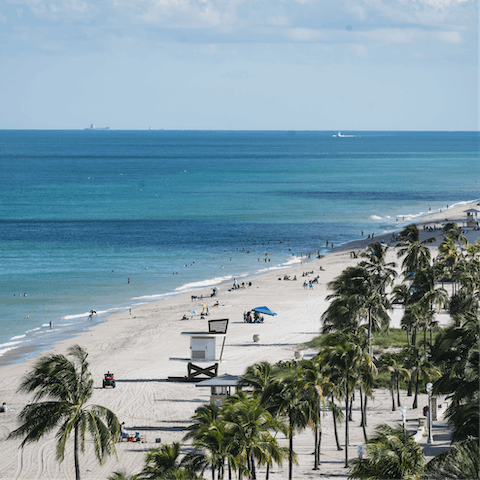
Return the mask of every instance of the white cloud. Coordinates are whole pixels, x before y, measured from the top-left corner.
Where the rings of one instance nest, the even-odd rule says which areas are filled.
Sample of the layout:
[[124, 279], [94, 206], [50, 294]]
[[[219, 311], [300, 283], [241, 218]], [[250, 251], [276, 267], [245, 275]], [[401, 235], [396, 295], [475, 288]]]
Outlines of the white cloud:
[[366, 47], [362, 44], [352, 44], [351, 47], [357, 55], [362, 56], [363, 56], [367, 55], [368, 51]]

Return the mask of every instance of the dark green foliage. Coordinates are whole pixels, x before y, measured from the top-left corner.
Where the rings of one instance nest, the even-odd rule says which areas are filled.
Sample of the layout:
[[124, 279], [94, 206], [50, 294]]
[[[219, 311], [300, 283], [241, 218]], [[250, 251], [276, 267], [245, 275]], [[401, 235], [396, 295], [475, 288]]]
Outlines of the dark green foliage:
[[428, 462], [425, 468], [424, 474], [422, 478], [425, 480], [442, 480], [447, 479], [472, 480], [480, 478], [480, 451], [478, 438], [472, 438], [462, 443], [454, 446], [450, 449], [444, 451]]
[[450, 300], [449, 305], [449, 310], [452, 317], [469, 312], [474, 312], [478, 311], [478, 300], [472, 293], [465, 289], [462, 289], [457, 292], [453, 294]]
[[349, 479], [409, 479], [416, 478], [422, 473], [425, 460], [422, 450], [419, 444], [414, 440], [413, 435], [406, 430], [402, 426], [392, 427], [384, 424], [377, 427], [375, 431], [375, 435], [366, 441], [366, 457], [362, 459], [354, 459], [353, 466]]

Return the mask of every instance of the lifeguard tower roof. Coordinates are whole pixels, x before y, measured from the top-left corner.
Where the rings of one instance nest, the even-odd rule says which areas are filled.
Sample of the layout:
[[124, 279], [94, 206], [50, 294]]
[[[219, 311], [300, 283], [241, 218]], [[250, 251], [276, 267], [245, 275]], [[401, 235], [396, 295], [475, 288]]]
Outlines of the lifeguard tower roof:
[[196, 385], [196, 387], [223, 387], [236, 386], [242, 379], [242, 377], [228, 374], [224, 374], [219, 376], [204, 380]]

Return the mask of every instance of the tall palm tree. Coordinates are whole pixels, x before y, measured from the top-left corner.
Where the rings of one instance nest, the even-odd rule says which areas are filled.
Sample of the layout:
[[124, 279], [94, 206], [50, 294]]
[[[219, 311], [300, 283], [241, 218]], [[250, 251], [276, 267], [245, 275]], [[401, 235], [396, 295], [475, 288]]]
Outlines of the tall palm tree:
[[87, 431], [93, 441], [95, 455], [101, 464], [110, 453], [116, 455], [115, 442], [119, 434], [120, 426], [116, 415], [107, 408], [97, 405], [87, 405], [93, 393], [93, 380], [88, 370], [87, 353], [79, 345], [74, 345], [67, 351], [72, 360], [63, 355], [57, 354], [48, 355], [38, 360], [31, 371], [22, 380], [19, 391], [30, 393], [35, 392], [33, 403], [26, 405], [18, 416], [21, 426], [10, 433], [8, 438], [25, 437], [21, 444], [22, 448], [28, 443], [35, 442], [59, 426], [57, 433], [56, 457], [60, 462], [64, 460], [66, 443], [71, 433], [74, 432], [74, 462], [76, 479], [80, 480], [80, 469], [79, 452], [84, 450]]
[[345, 409], [345, 467], [348, 466], [349, 423], [349, 407], [352, 400], [352, 395], [360, 378], [359, 374], [362, 365], [365, 361], [370, 362], [370, 357], [362, 352], [360, 345], [356, 342], [356, 338], [352, 336], [344, 334], [329, 334], [322, 337], [322, 361], [329, 375], [330, 380], [338, 384], [342, 384], [344, 389]]
[[446, 238], [452, 239], [454, 242], [460, 246], [460, 248], [465, 248], [468, 242], [467, 238], [463, 235], [463, 228], [458, 226], [456, 222], [448, 222], [443, 226], [442, 231]]
[[418, 478], [422, 473], [425, 460], [421, 447], [415, 440], [412, 434], [406, 430], [400, 425], [394, 427], [384, 424], [377, 426], [375, 431], [375, 435], [366, 442], [366, 458], [353, 460], [353, 466], [349, 479], [409, 479]]
[[385, 284], [385, 279], [380, 275], [371, 274], [365, 265], [353, 267], [347, 267], [341, 274], [328, 284], [328, 288], [334, 291], [327, 297], [327, 301], [334, 299], [322, 316], [322, 320], [324, 324], [323, 333], [335, 331], [357, 334], [360, 330], [363, 322], [367, 322], [369, 353], [372, 354], [372, 333], [381, 329], [388, 329], [390, 319], [386, 311], [392, 307], [383, 291]]
[[397, 402], [399, 408], [401, 405], [400, 398], [399, 383], [402, 378], [410, 378], [410, 373], [401, 363], [400, 357], [397, 353], [385, 352], [380, 357], [378, 361], [380, 369], [390, 373], [390, 379], [389, 386], [392, 398], [392, 411], [396, 411], [394, 390], [397, 389]]
[[206, 464], [211, 466], [212, 474], [213, 479], [217, 470], [219, 478], [223, 478], [225, 459], [229, 457], [231, 445], [229, 439], [223, 415], [222, 408], [209, 403], [201, 406], [196, 409], [195, 413], [190, 419], [194, 422], [186, 428], [187, 432], [183, 439], [191, 439], [194, 446], [201, 452], [206, 452], [206, 455], [202, 454], [197, 454], [197, 460], [200, 455], [204, 460]]
[[288, 460], [289, 464], [288, 476], [289, 480], [293, 479], [293, 464], [295, 460], [295, 454], [293, 448], [293, 439], [296, 432], [305, 428], [311, 420], [313, 415], [315, 414], [311, 399], [306, 395], [300, 378], [298, 362], [292, 361], [287, 362], [279, 362], [275, 365], [276, 377], [274, 382], [269, 385], [264, 394], [272, 408], [280, 415], [286, 417], [288, 426], [289, 456]]
[[251, 479], [256, 479], [256, 472], [255, 461], [260, 465], [267, 465], [271, 466], [274, 462], [281, 465], [286, 452], [278, 443], [273, 433], [279, 431], [287, 435], [287, 429], [284, 423], [272, 416], [263, 406], [258, 395], [248, 395], [243, 392], [240, 392], [228, 399], [222, 408], [225, 421], [225, 427], [228, 434], [228, 441], [232, 446], [230, 454], [235, 457], [236, 464], [245, 466]]
[[313, 417], [313, 426], [315, 442], [314, 459], [314, 470], [318, 470], [320, 462], [320, 450], [322, 433], [321, 420], [321, 410], [325, 405], [325, 397], [331, 393], [335, 392], [334, 385], [326, 376], [324, 367], [321, 365], [318, 356], [311, 360], [303, 360], [300, 364], [300, 374], [304, 389], [308, 391], [307, 395], [312, 395], [316, 408], [318, 413]]
[[368, 260], [366, 260], [359, 263], [359, 266], [364, 267], [375, 278], [375, 282], [383, 295], [387, 286], [392, 285], [393, 281], [396, 277], [397, 273], [395, 269], [398, 265], [394, 262], [387, 262], [386, 258], [389, 247], [383, 245], [377, 241], [367, 246], [366, 251], [360, 255]]
[[436, 242], [434, 237], [421, 241], [420, 240], [420, 234], [416, 225], [413, 224], [408, 226], [400, 233], [399, 244], [400, 248], [396, 255], [399, 257], [405, 256], [402, 263], [405, 278], [412, 278], [416, 272], [429, 265], [431, 256], [427, 245]]

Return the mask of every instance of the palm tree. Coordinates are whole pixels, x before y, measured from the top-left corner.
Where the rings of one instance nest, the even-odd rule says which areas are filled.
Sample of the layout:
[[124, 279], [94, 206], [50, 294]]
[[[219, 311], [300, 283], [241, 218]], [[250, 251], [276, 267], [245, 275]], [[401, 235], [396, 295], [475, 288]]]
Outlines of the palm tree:
[[296, 432], [305, 428], [315, 413], [312, 403], [311, 398], [307, 397], [300, 378], [298, 362], [292, 361], [287, 362], [278, 362], [275, 366], [276, 377], [274, 382], [269, 385], [263, 396], [268, 399], [266, 403], [280, 415], [287, 418], [288, 426], [289, 454], [289, 472], [288, 476], [289, 480], [293, 479], [293, 464], [295, 460], [295, 456], [293, 448], [293, 439]]
[[445, 236], [447, 238], [451, 239], [461, 247], [459, 248], [465, 248], [468, 242], [466, 238], [463, 233], [463, 228], [459, 227], [455, 222], [447, 222], [443, 227], [442, 232]]
[[300, 371], [301, 379], [304, 388], [308, 391], [307, 395], [312, 395], [317, 413], [314, 417], [313, 426], [315, 442], [314, 459], [314, 470], [318, 470], [320, 462], [320, 451], [322, 431], [321, 424], [321, 408], [325, 406], [325, 396], [334, 391], [333, 383], [326, 377], [324, 369], [321, 364], [318, 357], [311, 360], [303, 360], [300, 364]]
[[423, 479], [428, 480], [459, 479], [463, 480], [470, 479], [476, 479], [480, 478], [480, 452], [478, 439], [473, 438], [442, 452], [429, 461], [425, 467]]
[[109, 454], [116, 454], [115, 443], [120, 431], [120, 426], [116, 415], [105, 407], [87, 404], [93, 393], [93, 380], [88, 370], [87, 353], [79, 345], [74, 345], [67, 351], [72, 360], [63, 355], [55, 354], [45, 356], [37, 361], [32, 371], [25, 376], [18, 390], [29, 393], [35, 392], [33, 403], [26, 405], [19, 415], [20, 427], [12, 432], [8, 438], [25, 437], [21, 444], [22, 448], [28, 443], [35, 442], [59, 426], [57, 433], [56, 457], [60, 462], [64, 459], [66, 442], [72, 432], [74, 433], [74, 459], [76, 480], [80, 480], [79, 450], [84, 451], [86, 434], [89, 433], [93, 441], [95, 454], [101, 464]]
[[375, 278], [375, 282], [383, 295], [385, 292], [385, 287], [391, 285], [397, 274], [396, 270], [397, 264], [394, 262], [387, 262], [386, 258], [389, 247], [383, 245], [378, 241], [369, 245], [364, 253], [360, 255], [368, 260], [359, 263], [359, 266], [364, 267]]
[[390, 379], [389, 386], [392, 398], [392, 411], [396, 411], [395, 402], [395, 398], [394, 393], [395, 387], [397, 390], [397, 399], [398, 407], [402, 406], [401, 405], [400, 398], [399, 383], [401, 378], [410, 378], [410, 373], [400, 362], [400, 356], [397, 354], [388, 352], [384, 352], [380, 357], [378, 362], [381, 370], [386, 371], [390, 373]]
[[417, 478], [422, 472], [425, 459], [421, 447], [414, 439], [412, 434], [399, 425], [394, 427], [384, 424], [377, 426], [375, 431], [375, 435], [366, 442], [366, 458], [356, 459], [353, 462], [353, 466], [349, 479], [410, 479]]
[[384, 278], [380, 275], [371, 274], [367, 268], [368, 262], [365, 266], [347, 267], [341, 274], [328, 284], [328, 288], [334, 291], [326, 300], [334, 300], [321, 317], [324, 324], [323, 333], [335, 331], [357, 334], [361, 329], [360, 325], [363, 321], [367, 321], [369, 353], [372, 354], [372, 332], [388, 328], [390, 320], [387, 311], [391, 306], [384, 292], [386, 273]]
[[217, 470], [219, 478], [223, 478], [225, 459], [229, 457], [231, 447], [223, 415], [222, 408], [209, 403], [197, 408], [192, 418], [193, 423], [186, 428], [187, 432], [183, 439], [192, 439], [194, 447], [202, 452], [206, 450], [207, 456], [197, 453], [197, 460], [199, 455], [204, 459], [206, 465], [211, 465], [213, 479]]
[[323, 348], [321, 360], [328, 373], [330, 380], [338, 384], [342, 384], [344, 389], [345, 409], [345, 467], [348, 467], [349, 422], [349, 408], [353, 393], [360, 378], [359, 374], [362, 365], [365, 361], [370, 362], [370, 357], [362, 352], [361, 348], [354, 337], [344, 334], [329, 334], [322, 337], [321, 343]]
[[286, 435], [287, 430], [284, 424], [269, 413], [263, 406], [258, 395], [248, 395], [243, 392], [228, 398], [222, 409], [225, 420], [225, 429], [228, 433], [228, 442], [232, 447], [230, 453], [237, 465], [246, 467], [251, 479], [256, 479], [255, 460], [260, 465], [266, 464], [271, 466], [274, 462], [281, 465], [286, 452], [278, 443], [272, 432], [280, 431]]
[[139, 476], [136, 474], [129, 475], [124, 471], [117, 471], [108, 476], [108, 480], [139, 480]]
[[398, 258], [405, 255], [402, 265], [405, 277], [408, 278], [412, 277], [417, 272], [430, 264], [430, 251], [427, 246], [428, 244], [436, 242], [434, 237], [430, 238], [420, 242], [420, 234], [416, 225], [413, 224], [406, 227], [400, 234], [399, 244], [400, 248], [397, 254]]
[[479, 428], [479, 415], [480, 355], [478, 347], [480, 340], [480, 330], [478, 313], [468, 312], [455, 317], [455, 325], [446, 329], [438, 336], [432, 350], [434, 359], [443, 371], [443, 375], [434, 384], [434, 392], [450, 394], [452, 400], [445, 413], [445, 417], [453, 428], [452, 441], [456, 442], [465, 440], [470, 436], [478, 436]]
[[155, 448], [148, 452], [145, 458], [145, 465], [142, 471], [138, 476], [139, 480], [183, 479], [190, 480], [198, 478], [195, 472], [184, 467], [179, 460], [181, 445], [177, 441], [172, 444], [163, 444], [159, 447]]

